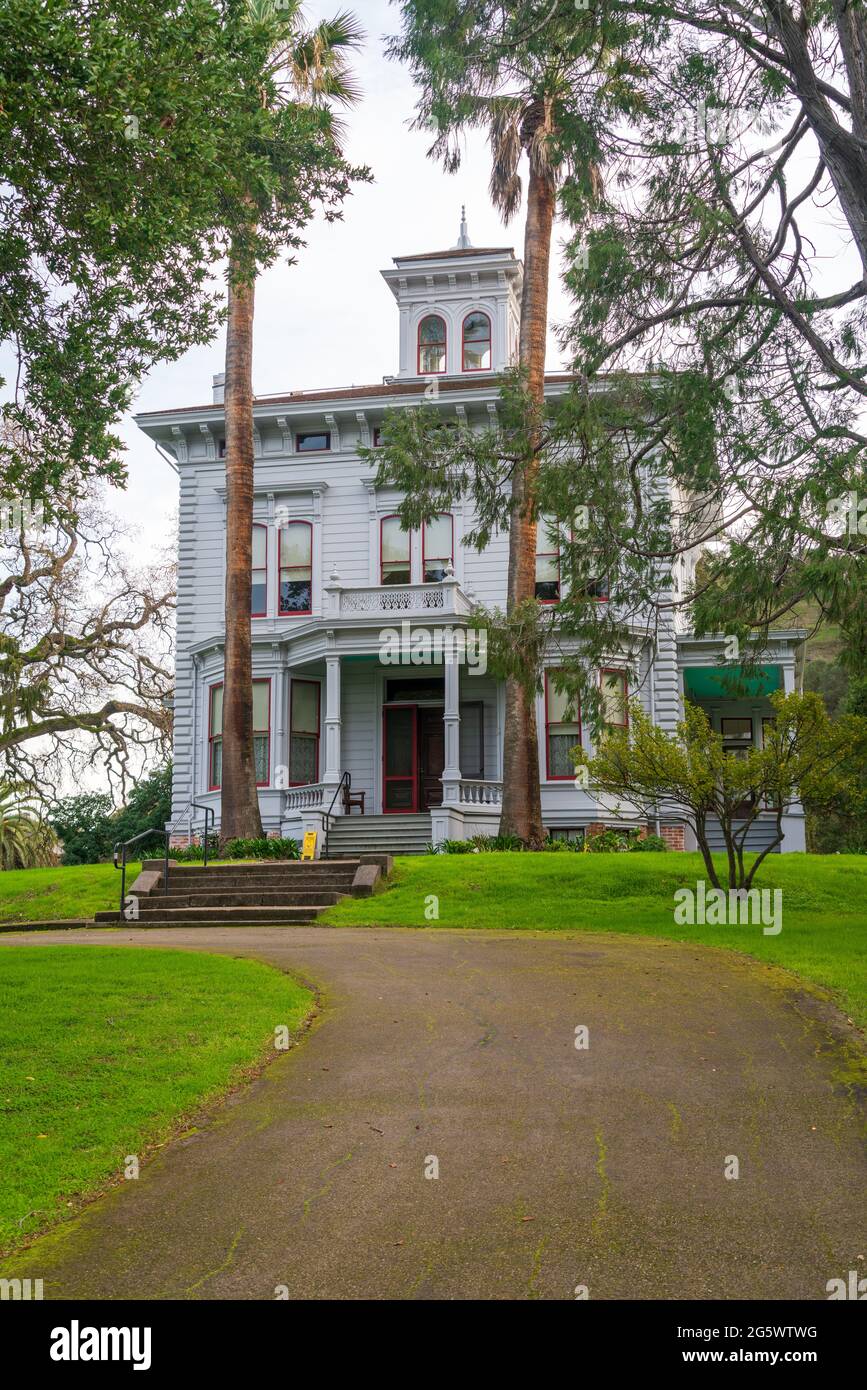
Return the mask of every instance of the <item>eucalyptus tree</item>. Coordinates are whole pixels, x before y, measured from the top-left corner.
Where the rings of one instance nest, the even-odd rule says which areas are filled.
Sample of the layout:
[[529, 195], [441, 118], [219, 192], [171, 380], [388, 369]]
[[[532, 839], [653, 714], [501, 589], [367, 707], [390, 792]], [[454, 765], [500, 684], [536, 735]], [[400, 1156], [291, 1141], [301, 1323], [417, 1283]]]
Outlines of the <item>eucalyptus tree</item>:
[[258, 128], [250, 143], [257, 156], [256, 166], [243, 191], [246, 223], [232, 240], [229, 255], [225, 389], [227, 522], [225, 606], [226, 631], [224, 676], [221, 835], [223, 839], [261, 836], [253, 733], [251, 616], [253, 483], [254, 467], [252, 360], [256, 274], [285, 248], [299, 246], [301, 231], [319, 207], [328, 219], [336, 217], [353, 180], [367, 172], [350, 166], [341, 153], [341, 128], [332, 107], [351, 105], [357, 98], [348, 59], [361, 42], [361, 32], [354, 18], [346, 12], [305, 31], [299, 0], [250, 0], [237, 32], [237, 41], [256, 53], [256, 79], [246, 90], [250, 113], [256, 112]]
[[[517, 631], [535, 625], [535, 556], [539, 505], [538, 484], [545, 423], [545, 362], [551, 245], [558, 198], [571, 217], [589, 214], [599, 194], [599, 170], [607, 157], [608, 125], [615, 115], [634, 111], [637, 63], [630, 53], [645, 26], [572, 7], [561, 15], [556, 4], [511, 0], [402, 0], [402, 32], [389, 42], [390, 55], [406, 63], [420, 89], [416, 125], [436, 132], [429, 154], [453, 172], [461, 165], [461, 143], [467, 129], [485, 130], [491, 149], [490, 196], [507, 223], [526, 200], [518, 385], [523, 416], [503, 460], [498, 454], [496, 429], [483, 445], [460, 436], [443, 450], [435, 419], [422, 414], [417, 422], [398, 421], [378, 460], [381, 479], [392, 477], [410, 490], [401, 514], [409, 523], [469, 481], [469, 471], [484, 452], [498, 480], [474, 537], [481, 548], [495, 523], [509, 528], [507, 612]], [[506, 664], [502, 830], [537, 846], [543, 838], [534, 698], [536, 681], [520, 660]], [[416, 470], [401, 440], [403, 431], [415, 434]], [[503, 507], [501, 484], [509, 501]]]

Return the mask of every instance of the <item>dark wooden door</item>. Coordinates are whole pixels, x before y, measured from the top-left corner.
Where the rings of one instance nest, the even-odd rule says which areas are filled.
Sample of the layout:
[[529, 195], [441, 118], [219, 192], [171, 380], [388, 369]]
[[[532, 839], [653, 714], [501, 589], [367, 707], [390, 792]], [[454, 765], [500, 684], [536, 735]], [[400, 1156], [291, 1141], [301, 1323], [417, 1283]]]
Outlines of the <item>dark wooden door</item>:
[[418, 708], [418, 753], [419, 809], [426, 810], [442, 804], [442, 774], [444, 767], [444, 729], [442, 708]]

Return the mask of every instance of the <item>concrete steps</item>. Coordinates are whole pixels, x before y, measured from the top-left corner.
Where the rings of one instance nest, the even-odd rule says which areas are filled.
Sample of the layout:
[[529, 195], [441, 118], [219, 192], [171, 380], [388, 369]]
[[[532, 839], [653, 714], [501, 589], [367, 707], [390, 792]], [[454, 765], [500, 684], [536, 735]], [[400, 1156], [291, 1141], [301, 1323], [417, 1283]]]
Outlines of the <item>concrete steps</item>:
[[425, 854], [432, 837], [430, 812], [405, 815], [349, 816], [339, 817], [332, 821], [328, 836], [328, 861], [337, 860], [348, 856], [376, 852], [384, 852], [394, 855], [408, 855]]
[[[170, 863], [167, 888], [164, 892], [161, 861], [147, 861], [140, 880], [127, 889], [136, 900], [134, 913], [122, 920], [141, 927], [287, 924], [311, 922], [352, 890], [360, 862], [357, 857], [336, 863], [264, 862], [180, 866]], [[119, 909], [97, 913], [94, 921], [99, 925], [119, 922]]]

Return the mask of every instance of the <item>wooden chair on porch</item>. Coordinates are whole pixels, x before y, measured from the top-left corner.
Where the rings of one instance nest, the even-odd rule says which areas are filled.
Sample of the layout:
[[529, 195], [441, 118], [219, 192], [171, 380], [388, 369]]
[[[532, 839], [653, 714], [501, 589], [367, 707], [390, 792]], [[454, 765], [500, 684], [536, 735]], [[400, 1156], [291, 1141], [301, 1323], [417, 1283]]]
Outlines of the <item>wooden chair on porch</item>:
[[351, 786], [351, 777], [347, 775], [347, 779], [343, 786], [343, 795], [342, 799], [344, 814], [348, 816], [351, 815], [353, 807], [359, 807], [362, 817], [365, 813], [365, 792], [363, 791], [352, 793]]

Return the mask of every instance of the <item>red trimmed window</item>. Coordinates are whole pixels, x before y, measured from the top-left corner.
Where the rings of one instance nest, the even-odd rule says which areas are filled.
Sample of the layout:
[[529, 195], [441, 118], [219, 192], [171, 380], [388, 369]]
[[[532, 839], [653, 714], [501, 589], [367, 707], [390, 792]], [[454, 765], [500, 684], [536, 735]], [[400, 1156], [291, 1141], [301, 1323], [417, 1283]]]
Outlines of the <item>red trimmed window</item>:
[[308, 785], [317, 782], [319, 777], [320, 707], [321, 690], [319, 682], [293, 679], [291, 689], [289, 763], [289, 781], [291, 785]]
[[546, 775], [548, 780], [574, 780], [576, 771], [569, 751], [581, 742], [580, 710], [577, 700], [555, 687], [556, 670], [545, 670]]
[[390, 515], [382, 518], [380, 530], [380, 581], [382, 585], [410, 584], [411, 580], [410, 533], [403, 528], [400, 516]]
[[438, 315], [429, 315], [421, 320], [418, 330], [418, 342], [417, 367], [419, 376], [442, 374], [446, 371], [447, 345], [447, 333], [445, 321]]
[[252, 530], [252, 582], [251, 617], [265, 617], [267, 612], [267, 526], [255, 523]]
[[[257, 786], [267, 786], [270, 782], [270, 703], [271, 681], [267, 678], [252, 682], [254, 751]], [[222, 785], [222, 756], [223, 682], [210, 687], [209, 704], [209, 790], [218, 790]]]
[[551, 516], [540, 516], [537, 523], [535, 596], [537, 600], [543, 603], [554, 603], [559, 601], [561, 580], [559, 544], [555, 543], [559, 525]]
[[209, 790], [220, 789], [222, 777], [222, 719], [223, 685], [220, 683], [210, 687], [209, 698], [209, 728], [208, 745], [209, 751], [208, 774]]
[[464, 318], [462, 332], [462, 355], [463, 371], [468, 372], [473, 371], [490, 370], [492, 357], [491, 352], [491, 321], [486, 313], [475, 311]]
[[284, 615], [302, 615], [312, 613], [312, 524], [305, 521], [291, 521], [281, 527], [279, 537], [279, 614]]
[[445, 577], [448, 566], [454, 562], [454, 530], [452, 514], [437, 514], [424, 524], [422, 541], [423, 549], [423, 582], [439, 582]]
[[606, 727], [617, 728], [625, 728], [628, 724], [627, 702], [628, 698], [628, 678], [625, 671], [606, 668], [600, 671], [600, 685], [603, 721]]

